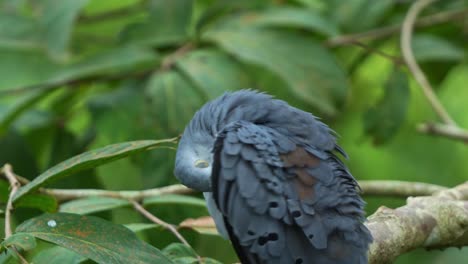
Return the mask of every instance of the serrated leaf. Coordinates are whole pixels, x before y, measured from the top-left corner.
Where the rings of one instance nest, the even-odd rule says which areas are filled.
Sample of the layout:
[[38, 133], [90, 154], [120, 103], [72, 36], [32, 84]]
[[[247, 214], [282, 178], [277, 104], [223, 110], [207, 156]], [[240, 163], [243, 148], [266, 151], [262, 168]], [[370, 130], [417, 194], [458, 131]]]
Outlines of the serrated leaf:
[[343, 70], [339, 67], [331, 53], [324, 49], [321, 44], [311, 38], [291, 32], [276, 30], [252, 28], [239, 29], [226, 27], [219, 27], [204, 34], [204, 39], [215, 42], [228, 52], [245, 62], [255, 64], [266, 68], [279, 76], [288, 83], [293, 93], [300, 99], [312, 105], [322, 112], [328, 115], [336, 115], [338, 105], [342, 105], [348, 88], [346, 77]]
[[205, 200], [195, 197], [184, 195], [170, 194], [166, 194], [168, 195], [161, 195], [145, 198], [142, 203], [146, 206], [158, 205], [165, 204], [173, 204], [186, 205], [195, 206], [206, 207], [206, 205]]
[[31, 263], [37, 263], [58, 264], [76, 264], [81, 263], [87, 259], [84, 257], [66, 248], [57, 246], [53, 246], [49, 248], [43, 249], [38, 253], [31, 259]]
[[213, 235], [217, 235], [219, 234], [216, 228], [215, 222], [214, 221], [212, 217], [206, 216], [207, 217], [202, 217], [195, 219], [190, 218], [183, 221], [179, 224], [180, 229], [181, 228], [188, 228], [193, 230], [201, 234]]
[[156, 224], [140, 223], [132, 223], [123, 225], [132, 231], [136, 233], [142, 231], [150, 229], [159, 228], [160, 226]]
[[416, 60], [420, 62], [431, 61], [457, 61], [461, 60], [465, 57], [464, 50], [461, 48], [456, 46], [445, 39], [438, 37], [434, 35], [415, 35], [412, 40], [412, 47]]
[[317, 12], [310, 9], [291, 7], [273, 7], [265, 10], [254, 12], [248, 12], [237, 17], [234, 22], [240, 27], [262, 26], [283, 27], [303, 29], [309, 30], [330, 37], [338, 35], [339, 31], [337, 25], [332, 21], [328, 20]]
[[14, 247], [19, 248], [26, 251], [30, 250], [36, 247], [37, 245], [35, 238], [35, 237], [29, 234], [18, 233], [12, 235], [3, 241], [1, 244], [2, 247], [6, 248], [14, 246]]
[[404, 122], [409, 100], [409, 86], [407, 77], [405, 73], [397, 69], [390, 76], [385, 86], [385, 93], [381, 100], [373, 107], [368, 110], [364, 115], [364, 131], [371, 136], [375, 144], [383, 144], [392, 138], [402, 124]]
[[138, 239], [135, 234], [123, 226], [112, 223], [96, 217], [76, 215], [77, 214], [59, 213], [57, 214], [47, 214], [28, 220], [17, 227], [16, 232], [28, 234], [40, 239], [53, 243], [73, 251], [85, 257], [100, 263], [172, 263], [159, 250], [144, 242]]
[[55, 197], [53, 196], [48, 195], [44, 194], [30, 194], [26, 195], [14, 205], [17, 207], [20, 207], [35, 208], [40, 210], [44, 212], [47, 212], [52, 213], [57, 211], [58, 207], [58, 203]]
[[198, 50], [190, 53], [177, 61], [177, 65], [203, 92], [206, 99], [213, 99], [219, 96], [227, 90], [234, 90], [251, 87], [249, 77], [238, 62], [221, 51], [213, 49], [207, 49], [205, 50]]
[[105, 147], [83, 153], [58, 164], [44, 172], [29, 183], [19, 189], [19, 190], [14, 197], [13, 201], [17, 202], [20, 198], [53, 180], [56, 180], [60, 178], [85, 169], [93, 168], [106, 163], [140, 152], [156, 147], [161, 144], [166, 143], [173, 143], [176, 139], [166, 139], [164, 140], [151, 140], [133, 141], [110, 145]]
[[65, 203], [60, 206], [60, 212], [80, 214], [87, 214], [99, 212], [113, 209], [123, 207], [130, 206], [130, 204], [127, 200], [115, 198], [105, 197], [87, 197], [89, 198], [78, 199], [70, 201]]

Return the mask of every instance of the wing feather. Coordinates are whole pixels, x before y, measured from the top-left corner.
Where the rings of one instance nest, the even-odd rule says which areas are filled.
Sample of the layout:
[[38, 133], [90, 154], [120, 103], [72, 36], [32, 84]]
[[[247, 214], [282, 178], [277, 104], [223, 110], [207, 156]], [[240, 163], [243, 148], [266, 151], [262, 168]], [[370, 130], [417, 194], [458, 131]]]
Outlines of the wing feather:
[[[366, 254], [368, 245], [371, 240], [370, 233], [362, 224], [364, 203], [357, 194], [357, 183], [340, 160], [329, 150], [317, 149], [312, 143], [302, 142], [286, 135], [273, 128], [244, 121], [238, 121], [227, 125], [217, 137], [213, 151], [214, 156], [212, 182], [214, 199], [218, 208], [224, 216], [225, 223], [234, 246], [243, 263], [366, 263]], [[337, 145], [335, 150], [345, 153]]]

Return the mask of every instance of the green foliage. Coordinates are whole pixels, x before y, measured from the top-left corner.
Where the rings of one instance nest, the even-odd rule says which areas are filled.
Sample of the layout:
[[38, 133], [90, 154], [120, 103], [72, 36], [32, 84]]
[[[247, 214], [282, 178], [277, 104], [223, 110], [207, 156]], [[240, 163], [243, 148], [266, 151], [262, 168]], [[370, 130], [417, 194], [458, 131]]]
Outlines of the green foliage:
[[29, 235], [58, 245], [69, 249], [83, 256], [91, 259], [99, 263], [149, 263], [153, 262], [162, 263], [172, 263], [167, 258], [163, 256], [159, 250], [140, 240], [129, 230], [123, 226], [119, 226], [99, 218], [90, 216], [82, 216], [74, 214], [64, 213], [59, 213], [55, 214], [46, 214], [31, 219], [18, 226], [16, 230], [19, 234]]
[[[17, 174], [32, 181], [20, 188], [14, 199], [13, 226], [19, 224], [12, 236], [3, 242], [0, 263], [15, 263], [19, 261], [17, 254], [8, 248], [14, 245], [29, 262], [40, 263], [118, 262], [122, 259], [141, 257], [141, 263], [154, 263], [157, 257], [168, 263], [196, 263], [199, 254], [206, 263], [218, 263], [213, 258], [225, 263], [237, 262], [230, 243], [218, 237], [214, 228], [203, 226], [207, 211], [200, 196], [170, 195], [147, 197], [139, 202], [160, 218], [183, 227], [182, 232], [194, 250], [177, 243], [173, 234], [145, 220], [133, 210], [128, 200], [114, 197], [89, 197], [67, 201], [37, 191], [41, 188], [148, 189], [177, 183], [172, 175], [175, 146], [171, 140], [158, 139], [178, 137], [199, 106], [227, 91], [250, 88], [266, 91], [325, 120], [340, 135], [339, 142], [350, 155], [349, 167], [357, 179], [390, 179], [420, 181], [452, 186], [466, 180], [468, 151], [465, 145], [443, 138], [427, 137], [414, 129], [421, 122], [437, 120], [419, 87], [405, 68], [395, 69], [395, 63], [375, 51], [401, 58], [399, 32], [379, 37], [382, 28], [401, 23], [412, 1], [374, 0], [288, 0], [284, 1], [232, 0], [123, 0], [0, 0], [0, 166], [9, 162]], [[443, 22], [416, 28], [412, 43], [415, 56], [450, 115], [463, 127], [468, 128], [466, 105], [468, 76], [466, 23], [456, 18]], [[467, 252], [416, 252], [403, 255], [397, 263], [443, 263], [466, 258]], [[438, 1], [420, 16], [439, 13], [454, 14], [468, 9], [466, 0]], [[367, 199], [369, 215], [380, 205], [397, 206], [404, 201], [393, 199]], [[371, 31], [370, 37], [334, 44], [342, 35]], [[5, 206], [10, 190], [7, 181], [0, 181], [0, 202]], [[52, 219], [58, 224], [52, 228], [46, 224]], [[85, 244], [80, 232], [88, 232]], [[38, 216], [40, 212], [59, 213]]]

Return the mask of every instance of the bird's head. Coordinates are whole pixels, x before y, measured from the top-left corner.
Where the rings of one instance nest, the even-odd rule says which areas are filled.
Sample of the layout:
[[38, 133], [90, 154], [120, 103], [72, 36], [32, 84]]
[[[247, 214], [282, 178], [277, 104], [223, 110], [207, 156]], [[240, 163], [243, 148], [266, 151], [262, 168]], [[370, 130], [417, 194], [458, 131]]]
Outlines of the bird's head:
[[201, 120], [208, 118], [199, 112], [194, 117], [189, 125], [185, 130], [182, 136], [177, 150], [174, 174], [179, 181], [186, 186], [193, 189], [204, 192], [211, 192], [211, 179], [213, 155], [212, 150], [215, 138], [209, 127], [205, 126], [204, 122], [211, 122], [208, 120]]

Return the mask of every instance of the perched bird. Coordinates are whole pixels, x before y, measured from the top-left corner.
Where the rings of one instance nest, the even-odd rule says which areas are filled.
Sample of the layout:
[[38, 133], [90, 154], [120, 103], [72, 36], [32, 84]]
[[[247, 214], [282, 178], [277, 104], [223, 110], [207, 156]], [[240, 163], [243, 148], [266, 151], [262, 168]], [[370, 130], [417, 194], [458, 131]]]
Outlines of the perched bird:
[[347, 155], [337, 144], [333, 131], [311, 114], [290, 106], [283, 101], [275, 99], [266, 94], [250, 90], [227, 93], [206, 104], [197, 112], [186, 128], [180, 141], [176, 156], [175, 175], [186, 186], [203, 192], [210, 212], [220, 233], [231, 240], [241, 262], [245, 264], [268, 263], [324, 263], [367, 263], [367, 249], [373, 237], [364, 225], [363, 201], [358, 194], [358, 184], [346, 167], [335, 154]]

